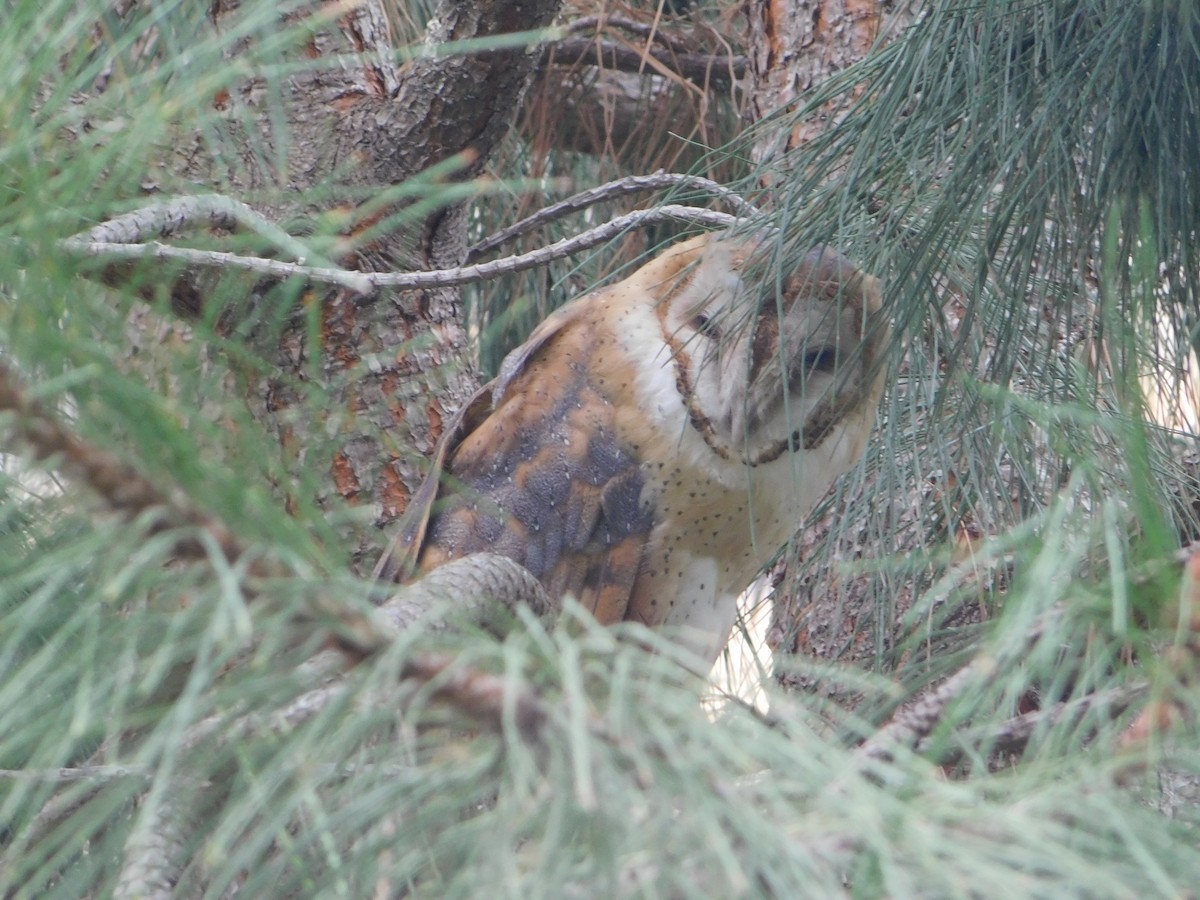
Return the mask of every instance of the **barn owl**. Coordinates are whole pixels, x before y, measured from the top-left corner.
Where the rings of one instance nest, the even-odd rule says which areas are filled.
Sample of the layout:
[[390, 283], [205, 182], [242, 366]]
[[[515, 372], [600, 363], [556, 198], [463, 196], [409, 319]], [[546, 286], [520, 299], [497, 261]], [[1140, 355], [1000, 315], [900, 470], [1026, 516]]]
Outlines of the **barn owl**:
[[863, 454], [882, 390], [883, 325], [878, 282], [831, 249], [817, 248], [781, 276], [767, 237], [738, 238], [709, 234], [673, 246], [623, 281], [570, 302], [542, 322], [525, 343], [507, 356], [496, 379], [481, 389], [450, 422], [435, 453], [432, 471], [412, 500], [399, 533], [375, 570], [378, 578], [400, 582], [467, 553], [490, 551], [510, 556], [534, 574], [553, 598], [572, 594], [606, 624], [630, 619], [667, 632], [709, 664], [721, 653], [736, 618], [736, 598], [786, 541], [835, 479]]

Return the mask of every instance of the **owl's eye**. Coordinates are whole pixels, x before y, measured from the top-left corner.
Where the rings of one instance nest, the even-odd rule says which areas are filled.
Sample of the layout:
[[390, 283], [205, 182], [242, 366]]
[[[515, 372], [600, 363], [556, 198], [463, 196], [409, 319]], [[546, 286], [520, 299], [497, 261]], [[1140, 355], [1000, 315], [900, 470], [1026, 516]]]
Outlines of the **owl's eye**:
[[713, 318], [706, 314], [702, 313], [694, 317], [692, 321], [692, 326], [703, 335], [711, 339], [718, 340], [721, 335], [720, 330]]
[[828, 346], [808, 351], [804, 357], [803, 365], [806, 372], [831, 374], [836, 367], [838, 359], [836, 348]]

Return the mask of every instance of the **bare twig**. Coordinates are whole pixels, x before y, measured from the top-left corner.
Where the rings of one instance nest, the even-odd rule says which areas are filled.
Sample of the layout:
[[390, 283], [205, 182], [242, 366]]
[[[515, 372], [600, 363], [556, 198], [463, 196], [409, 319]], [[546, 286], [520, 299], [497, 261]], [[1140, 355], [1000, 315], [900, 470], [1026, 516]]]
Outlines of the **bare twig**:
[[77, 235], [75, 239], [85, 243], [139, 243], [158, 238], [168, 238], [185, 231], [202, 227], [215, 228], [232, 231], [239, 229], [251, 230], [283, 246], [287, 244], [296, 245], [296, 241], [281, 228], [246, 204], [225, 195], [206, 195], [184, 196], [149, 205], [113, 218]]
[[380, 287], [406, 291], [471, 283], [531, 269], [602, 244], [628, 230], [665, 221], [682, 221], [714, 227], [731, 227], [739, 221], [736, 216], [696, 207], [669, 205], [653, 209], [634, 211], [590, 230], [528, 253], [472, 265], [449, 269], [404, 273], [356, 273], [341, 269], [308, 266], [222, 252], [170, 247], [156, 242], [148, 244], [110, 244], [69, 239], [61, 245], [70, 252], [91, 256], [131, 259], [158, 259], [182, 261], [195, 265], [222, 268], [238, 268], [283, 278], [298, 277], [314, 282], [342, 286], [365, 298], [373, 298]]
[[146, 779], [152, 774], [147, 767], [140, 765], [84, 765], [84, 766], [43, 769], [0, 769], [0, 780], [54, 783], [68, 783], [78, 781], [94, 781], [103, 782], [127, 778]]
[[487, 237], [469, 249], [466, 262], [471, 263], [497, 247], [517, 237], [601, 202], [643, 191], [675, 187], [693, 189], [714, 195], [727, 202], [740, 217], [757, 218], [763, 214], [760, 210], [733, 191], [718, 183], [702, 177], [660, 171], [644, 176], [630, 176], [586, 190], [544, 208], [524, 219]]
[[97, 242], [71, 238], [62, 242], [61, 246], [69, 252], [84, 256], [125, 260], [170, 260], [208, 268], [241, 269], [282, 279], [300, 277], [313, 282], [331, 284], [346, 288], [358, 294], [373, 294], [376, 287], [370, 275], [332, 267], [316, 267], [259, 257], [249, 257], [227, 252], [174, 247], [154, 241], [147, 243], [129, 243]]
[[[145, 258], [146, 250], [128, 254], [116, 249], [106, 253], [103, 247], [151, 246], [146, 242], [169, 238], [189, 230], [204, 229], [253, 232], [265, 240], [272, 251], [297, 261], [336, 269], [332, 262], [244, 203], [221, 195], [199, 195], [178, 197], [141, 208], [106, 221], [65, 241], [61, 246], [73, 253], [100, 257], [107, 263], [95, 277], [109, 286], [121, 286], [132, 283], [132, 272], [127, 260]], [[203, 306], [203, 290], [197, 282], [198, 274], [194, 265], [165, 284], [174, 309], [186, 318], [198, 315]], [[145, 299], [154, 300], [164, 283], [157, 279], [153, 285], [133, 284], [134, 289]], [[261, 267], [268, 275], [279, 275], [271, 270], [269, 260]], [[346, 277], [353, 288], [361, 287], [349, 272]], [[210, 259], [201, 257], [201, 267], [212, 268]]]
[[607, 69], [638, 73], [643, 71], [648, 56], [665, 69], [702, 86], [726, 87], [741, 79], [746, 72], [747, 57], [708, 53], [681, 52], [667, 48], [652, 46], [639, 50], [615, 43], [585, 38], [568, 38], [553, 44], [548, 48], [549, 60], [556, 65], [597, 65]]
[[387, 286], [407, 290], [426, 287], [463, 284], [527, 270], [602, 244], [629, 230], [665, 221], [681, 221], [713, 227], [732, 227], [740, 220], [735, 216], [697, 207], [667, 205], [652, 209], [634, 211], [589, 230], [528, 253], [449, 270], [377, 276], [371, 276], [379, 286]]
[[594, 15], [577, 18], [566, 25], [566, 31], [570, 33], [593, 32], [598, 36], [604, 32], [607, 26], [618, 28], [629, 33], [650, 39], [678, 52], [687, 53], [692, 49], [686, 42], [658, 27], [657, 23], [644, 22], [624, 17], [600, 15]]

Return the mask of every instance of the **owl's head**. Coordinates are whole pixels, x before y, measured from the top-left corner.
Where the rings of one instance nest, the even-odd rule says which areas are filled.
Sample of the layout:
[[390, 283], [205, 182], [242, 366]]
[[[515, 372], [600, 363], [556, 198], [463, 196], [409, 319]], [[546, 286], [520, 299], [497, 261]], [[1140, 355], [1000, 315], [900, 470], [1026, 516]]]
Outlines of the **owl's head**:
[[791, 449], [811, 449], [821, 445], [847, 416], [865, 411], [872, 422], [882, 384], [881, 359], [888, 329], [882, 320], [879, 283], [836, 251], [818, 246], [791, 265], [768, 238], [735, 239], [706, 235], [677, 246], [678, 275], [661, 298], [658, 313], [673, 354], [680, 391], [688, 404], [691, 421], [716, 453], [754, 465], [770, 461]]

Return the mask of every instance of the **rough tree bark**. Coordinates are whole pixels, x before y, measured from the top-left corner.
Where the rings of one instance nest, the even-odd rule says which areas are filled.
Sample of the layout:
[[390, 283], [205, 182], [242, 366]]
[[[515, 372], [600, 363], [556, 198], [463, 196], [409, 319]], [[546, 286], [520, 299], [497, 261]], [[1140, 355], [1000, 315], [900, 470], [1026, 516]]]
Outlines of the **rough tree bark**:
[[[458, 55], [432, 51], [447, 42], [500, 37], [547, 27], [561, 10], [562, 0], [441, 0], [424, 35], [428, 52], [400, 66], [382, 0], [340, 5], [313, 0], [280, 15], [280, 24], [302, 27], [308, 38], [291, 46], [272, 73], [296, 63], [284, 78], [254, 68], [255, 37], [232, 43], [226, 57], [256, 73], [211, 99], [218, 118], [215, 132], [179, 140], [165, 180], [193, 189], [197, 183], [234, 198], [273, 198], [251, 204], [265, 217], [302, 236], [308, 222], [338, 217], [343, 244], [331, 261], [348, 269], [386, 272], [459, 266], [466, 252], [466, 203], [446, 208], [396, 227], [387, 222], [403, 205], [380, 206], [378, 194], [438, 166], [450, 165], [444, 178], [465, 180], [482, 174], [510, 129], [534, 75], [547, 72], [547, 50], [524, 46]], [[368, 568], [382, 542], [378, 528], [399, 516], [420, 479], [418, 460], [435, 446], [444, 421], [478, 385], [469, 355], [458, 287], [387, 293], [365, 302], [344, 289], [313, 289], [303, 299], [304, 310], [319, 310], [316, 330], [301, 309], [258, 348], [277, 370], [253, 385], [250, 398], [276, 433], [292, 471], [322, 472], [321, 504], [343, 502], [373, 510], [351, 538], [360, 568]], [[644, 80], [669, 64], [681, 66], [678, 84], [705, 98], [697, 82], [728, 85], [745, 61], [668, 43], [644, 48], [663, 57], [635, 77]], [[212, 283], [187, 272], [171, 289], [176, 310], [195, 316], [208, 300]], [[251, 2], [216, 0], [209, 9], [213, 28], [233, 34]], [[307, 382], [317, 378], [332, 400], [317, 412], [300, 402]], [[275, 302], [253, 293], [233, 314], [242, 322], [258, 320], [256, 307]], [[588, 42], [570, 37], [559, 50], [577, 63]], [[632, 64], [627, 47], [605, 51], [628, 69]], [[651, 89], [662, 103], [678, 103]]]
[[[281, 15], [281, 25], [303, 25], [309, 38], [289, 48], [284, 61], [298, 63], [284, 79], [256, 73], [212, 101], [220, 116], [216, 141], [197, 136], [178, 147], [173, 167], [180, 179], [236, 197], [269, 196], [281, 199], [255, 209], [278, 224], [337, 213], [347, 249], [333, 260], [346, 268], [373, 271], [443, 268], [461, 264], [467, 247], [463, 205], [442, 209], [397, 228], [375, 228], [398, 208], [378, 208], [378, 192], [457, 158], [449, 177], [465, 179], [478, 175], [511, 125], [538, 59], [536, 48], [515, 47], [468, 55], [429, 54], [399, 66], [381, 1], [339, 5], [312, 1]], [[278, 365], [277, 374], [258, 386], [263, 411], [295, 465], [329, 473], [323, 503], [336, 496], [350, 504], [374, 507], [376, 524], [398, 516], [419, 479], [412, 451], [429, 452], [439, 436], [442, 420], [475, 388], [456, 287], [380, 295], [366, 304], [346, 291], [317, 289], [304, 303], [319, 305], [319, 346], [312, 346], [304, 315], [295, 315], [262, 351]], [[426, 34], [426, 46], [537, 30], [552, 23], [562, 0], [442, 0], [435, 9]], [[321, 421], [296, 414], [300, 392], [315, 371], [334, 397]], [[219, 0], [209, 9], [214, 28], [233, 32], [250, 3]], [[369, 526], [357, 535], [358, 554], [369, 563], [378, 534]], [[255, 42], [248, 38], [230, 45], [230, 64], [254, 58]], [[347, 198], [342, 209], [330, 210], [316, 196]], [[239, 312], [249, 318], [262, 297], [253, 297]]]
[[[747, 7], [751, 38], [752, 82], [749, 108], [754, 122], [774, 111], [793, 107], [803, 94], [832, 75], [864, 57], [884, 34], [912, 19], [906, 4], [894, 4], [871, 0], [753, 0]], [[789, 132], [756, 147], [758, 160], [790, 152], [800, 147], [814, 134], [829, 126], [826, 117], [800, 123]]]

